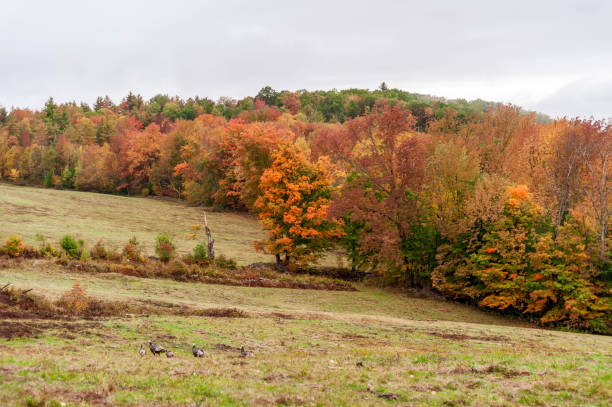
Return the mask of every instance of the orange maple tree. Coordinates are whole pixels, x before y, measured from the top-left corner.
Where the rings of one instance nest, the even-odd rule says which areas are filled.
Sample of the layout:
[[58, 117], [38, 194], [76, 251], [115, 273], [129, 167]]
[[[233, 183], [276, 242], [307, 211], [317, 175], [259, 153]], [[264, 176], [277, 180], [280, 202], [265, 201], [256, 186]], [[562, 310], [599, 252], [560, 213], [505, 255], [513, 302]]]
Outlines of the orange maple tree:
[[281, 144], [272, 156], [273, 161], [271, 167], [265, 170], [261, 177], [259, 186], [262, 194], [256, 201], [254, 205], [264, 228], [268, 230], [268, 238], [255, 244], [257, 249], [276, 256], [278, 264], [301, 266], [317, 260], [323, 252], [332, 246], [332, 240], [342, 235], [340, 224], [335, 220], [328, 219], [327, 212], [331, 200], [332, 186], [328, 174], [326, 161], [320, 160], [315, 164], [310, 163], [305, 154], [296, 145]]

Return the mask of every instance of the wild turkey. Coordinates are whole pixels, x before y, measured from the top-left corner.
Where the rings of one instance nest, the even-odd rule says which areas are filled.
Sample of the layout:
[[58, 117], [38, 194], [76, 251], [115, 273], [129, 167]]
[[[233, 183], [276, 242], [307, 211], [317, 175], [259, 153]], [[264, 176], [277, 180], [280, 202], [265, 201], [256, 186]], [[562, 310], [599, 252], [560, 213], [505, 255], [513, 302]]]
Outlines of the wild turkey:
[[192, 345], [192, 352], [195, 358], [196, 357], [202, 357], [204, 356], [204, 352], [203, 349], [196, 347], [195, 343], [193, 344]]
[[165, 351], [167, 358], [171, 358], [174, 357], [174, 353], [173, 352], [169, 350], [165, 350]]
[[154, 356], [156, 356], [164, 352], [165, 352], [165, 350], [162, 346], [154, 344], [153, 342], [149, 340], [148, 342], [150, 351], [152, 352]]
[[139, 351], [140, 356], [143, 357], [145, 356], [146, 352], [146, 351], [143, 344], [142, 343]]
[[253, 356], [254, 354], [253, 352], [249, 350], [245, 350], [244, 346], [242, 346], [240, 350], [241, 354], [242, 357], [246, 357]]

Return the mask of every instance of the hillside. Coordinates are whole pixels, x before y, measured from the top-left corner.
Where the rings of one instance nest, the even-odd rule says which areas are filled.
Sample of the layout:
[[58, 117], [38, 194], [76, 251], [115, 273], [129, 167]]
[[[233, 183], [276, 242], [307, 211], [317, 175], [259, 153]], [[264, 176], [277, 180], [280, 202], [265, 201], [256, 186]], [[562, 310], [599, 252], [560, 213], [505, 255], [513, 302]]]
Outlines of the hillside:
[[[90, 248], [99, 240], [120, 250], [130, 237], [135, 236], [143, 245], [147, 254], [152, 255], [155, 236], [161, 232], [167, 232], [175, 236], [179, 251], [183, 253], [189, 252], [197, 243], [184, 237], [190, 233], [190, 225], [203, 223], [203, 209], [172, 200], [158, 199], [148, 199], [82, 192], [12, 186], [7, 184], [0, 184], [0, 232], [3, 237], [15, 234], [20, 235], [30, 244], [36, 244], [35, 235], [40, 233], [47, 239], [55, 243], [65, 234], [71, 234], [85, 241]], [[271, 257], [256, 252], [253, 246], [253, 242], [264, 237], [260, 226], [254, 216], [227, 211], [217, 212], [208, 211], [208, 219], [216, 240], [217, 252], [234, 257], [240, 265], [260, 261], [271, 261]]]
[[[69, 405], [278, 405], [403, 405], [428, 406], [555, 405], [606, 406], [612, 396], [612, 341], [610, 337], [540, 330], [522, 326], [465, 306], [425, 299], [415, 299], [366, 287], [357, 292], [326, 292], [301, 290], [228, 287], [141, 279], [111, 274], [97, 276], [67, 273], [48, 261], [4, 262], [0, 271], [2, 286], [7, 282], [54, 299], [78, 279], [92, 297], [119, 301], [132, 307], [147, 306], [146, 314], [91, 319], [2, 319], [0, 335], [1, 365], [0, 403], [13, 406], [29, 399], [30, 406], [52, 401]], [[150, 339], [174, 351], [175, 358], [138, 356], [139, 345]], [[191, 357], [191, 344], [195, 343], [207, 352], [203, 360]], [[240, 345], [254, 352], [253, 357], [240, 358]], [[188, 316], [199, 311], [207, 316]]]
[[[137, 277], [107, 272], [90, 273], [63, 266], [51, 258], [29, 259], [3, 257], [0, 266], [0, 405], [56, 406], [153, 405], [175, 406], [196, 405], [404, 405], [427, 406], [555, 405], [607, 406], [612, 395], [612, 337], [538, 329], [526, 323], [437, 298], [413, 298], [393, 291], [356, 284], [357, 291], [330, 291], [228, 286]], [[119, 247], [134, 233], [150, 248], [155, 234], [162, 229], [179, 235], [201, 217], [201, 209], [172, 201], [0, 185], [0, 232], [3, 239], [11, 233], [22, 233], [32, 244], [37, 231], [54, 241], [68, 231], [92, 244], [99, 239]], [[249, 241], [261, 235], [254, 219], [245, 215], [212, 211], [208, 217], [217, 237], [218, 251], [246, 263], [260, 259]], [[139, 356], [138, 348], [150, 340], [174, 351], [175, 358]], [[193, 342], [207, 353], [203, 359], [194, 359], [190, 351]], [[194, 242], [178, 238], [181, 249], [188, 250]], [[253, 356], [241, 358], [240, 346], [254, 352]], [[81, 294], [72, 287], [77, 281], [85, 291]], [[81, 305], [90, 311], [74, 314]]]

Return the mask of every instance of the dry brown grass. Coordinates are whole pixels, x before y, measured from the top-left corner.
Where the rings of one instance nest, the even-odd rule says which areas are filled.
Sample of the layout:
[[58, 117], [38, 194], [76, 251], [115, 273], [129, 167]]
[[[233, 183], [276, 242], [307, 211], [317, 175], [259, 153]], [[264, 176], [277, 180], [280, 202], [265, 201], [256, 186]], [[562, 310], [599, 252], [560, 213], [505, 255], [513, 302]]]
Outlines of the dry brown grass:
[[[184, 203], [171, 200], [117, 196], [93, 193], [16, 186], [0, 183], [0, 237], [4, 239], [11, 235], [21, 235], [30, 246], [36, 244], [35, 235], [40, 233], [55, 244], [64, 234], [72, 234], [81, 239], [91, 248], [100, 240], [109, 246], [120, 251], [133, 235], [142, 243], [146, 254], [154, 255], [153, 247], [156, 235], [161, 232], [167, 232], [175, 236], [179, 253], [189, 253], [197, 242], [186, 237], [192, 224], [202, 223], [202, 208], [188, 206]], [[256, 252], [252, 242], [265, 237], [255, 217], [246, 214], [208, 211], [208, 221], [214, 234], [216, 252], [234, 258], [241, 264], [273, 260], [273, 258]]]

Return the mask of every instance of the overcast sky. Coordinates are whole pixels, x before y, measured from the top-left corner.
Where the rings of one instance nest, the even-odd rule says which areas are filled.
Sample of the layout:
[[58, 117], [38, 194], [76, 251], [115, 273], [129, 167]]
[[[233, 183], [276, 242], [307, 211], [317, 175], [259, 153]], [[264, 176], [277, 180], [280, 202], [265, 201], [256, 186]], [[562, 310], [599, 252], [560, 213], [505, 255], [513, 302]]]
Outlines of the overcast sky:
[[183, 96], [242, 97], [255, 94], [266, 84], [278, 89], [376, 88], [383, 80], [391, 87], [439, 96], [511, 102], [552, 115], [612, 117], [612, 1], [583, 0], [475, 1], [390, 1], [382, 0], [312, 1], [190, 1], [186, 0], [108, 1], [0, 1], [0, 105], [40, 108], [50, 94], [58, 101], [76, 100], [93, 103], [98, 95], [108, 94], [116, 103], [131, 90], [148, 98], [158, 93]]

